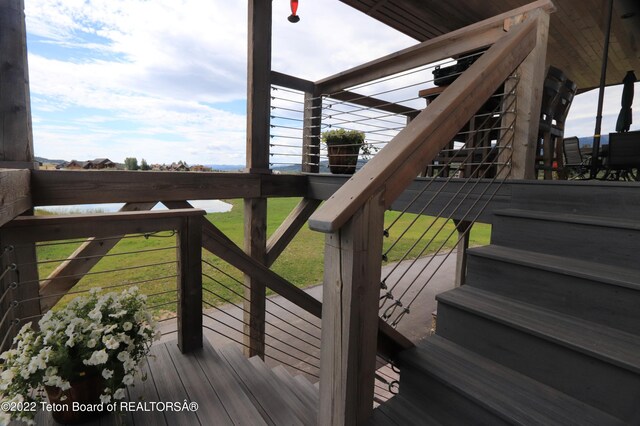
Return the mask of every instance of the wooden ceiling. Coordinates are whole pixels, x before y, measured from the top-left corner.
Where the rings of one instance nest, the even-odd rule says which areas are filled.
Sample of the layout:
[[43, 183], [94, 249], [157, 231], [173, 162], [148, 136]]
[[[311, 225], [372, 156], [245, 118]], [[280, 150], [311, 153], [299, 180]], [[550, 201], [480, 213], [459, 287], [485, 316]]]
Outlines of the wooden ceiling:
[[[581, 91], [599, 86], [609, 0], [554, 0], [557, 10], [551, 17], [547, 63], [561, 69], [578, 84]], [[473, 23], [527, 4], [531, 0], [341, 0], [341, 1], [418, 40], [423, 41]], [[620, 83], [628, 70], [635, 70], [640, 77], [640, 0], [614, 0], [614, 4], [607, 76], [607, 85]]]

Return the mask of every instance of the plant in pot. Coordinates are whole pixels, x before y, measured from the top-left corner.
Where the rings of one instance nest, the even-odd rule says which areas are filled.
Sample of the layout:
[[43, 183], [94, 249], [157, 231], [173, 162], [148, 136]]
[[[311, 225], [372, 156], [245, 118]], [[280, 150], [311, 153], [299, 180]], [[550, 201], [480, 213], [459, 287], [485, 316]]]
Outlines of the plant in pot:
[[[67, 424], [80, 423], [107, 410], [105, 406], [125, 397], [127, 385], [133, 384], [139, 362], [148, 355], [151, 343], [159, 337], [157, 325], [146, 308], [146, 296], [140, 294], [135, 286], [120, 293], [99, 294], [99, 289], [92, 289], [88, 296], [75, 298], [62, 309], [48, 311], [38, 323], [38, 330], [34, 330], [29, 323], [24, 325], [14, 340], [13, 348], [0, 355], [0, 397], [2, 404], [0, 415], [0, 425], [11, 419], [32, 423], [36, 412], [46, 404], [45, 399], [49, 398], [49, 407], [55, 420]], [[73, 410], [73, 406], [85, 408], [81, 410]]]
[[322, 133], [322, 142], [327, 146], [330, 172], [336, 174], [351, 174], [355, 173], [358, 158], [361, 152], [365, 159], [378, 150], [371, 145], [365, 144], [365, 136], [364, 132], [355, 130], [333, 129]]

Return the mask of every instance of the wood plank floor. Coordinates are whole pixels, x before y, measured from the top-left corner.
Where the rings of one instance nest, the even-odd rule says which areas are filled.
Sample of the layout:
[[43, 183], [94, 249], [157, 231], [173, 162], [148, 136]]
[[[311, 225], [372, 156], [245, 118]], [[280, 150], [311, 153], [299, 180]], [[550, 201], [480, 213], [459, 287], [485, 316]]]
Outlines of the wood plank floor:
[[[236, 346], [228, 346], [216, 351], [205, 338], [203, 349], [192, 354], [185, 355], [179, 352], [176, 340], [157, 344], [152, 347], [152, 354], [142, 366], [148, 380], [141, 380], [128, 388], [127, 402], [130, 409], [117, 413], [108, 413], [86, 424], [93, 426], [131, 425], [274, 425], [308, 425], [316, 422], [319, 391], [303, 376], [292, 377], [285, 371], [271, 372], [259, 359], [247, 360]], [[39, 412], [35, 419], [37, 425], [56, 425], [49, 412]], [[197, 410], [173, 410], [165, 408], [170, 403], [181, 403], [197, 403]], [[18, 425], [21, 423], [13, 422], [9, 425]]]

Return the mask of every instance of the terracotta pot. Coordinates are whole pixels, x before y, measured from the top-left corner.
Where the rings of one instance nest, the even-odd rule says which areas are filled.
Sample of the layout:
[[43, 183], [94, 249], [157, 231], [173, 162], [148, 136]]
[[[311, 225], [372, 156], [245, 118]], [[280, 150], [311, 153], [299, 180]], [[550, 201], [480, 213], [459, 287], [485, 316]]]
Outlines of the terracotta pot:
[[334, 174], [354, 174], [356, 169], [360, 149], [360, 145], [356, 146], [328, 146], [329, 170]]
[[[57, 387], [49, 386], [44, 386], [50, 403], [52, 406], [51, 415], [55, 421], [62, 424], [78, 424], [89, 421], [103, 414], [105, 412], [96, 410], [100, 405], [100, 396], [105, 386], [105, 381], [100, 375], [94, 375], [70, 382], [71, 388], [64, 391]], [[84, 410], [73, 410], [74, 402], [81, 404]]]

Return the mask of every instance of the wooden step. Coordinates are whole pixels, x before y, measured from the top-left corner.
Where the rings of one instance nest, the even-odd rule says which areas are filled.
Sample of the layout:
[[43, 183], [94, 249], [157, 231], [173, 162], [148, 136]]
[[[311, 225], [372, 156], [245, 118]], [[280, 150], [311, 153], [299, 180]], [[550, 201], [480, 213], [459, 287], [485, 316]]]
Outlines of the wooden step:
[[291, 389], [295, 389], [295, 396], [312, 412], [315, 417], [317, 417], [318, 399], [318, 392], [308, 380], [304, 379], [304, 382], [297, 380], [290, 374], [284, 366], [280, 365], [272, 368], [273, 373], [282, 381], [286, 383]]
[[640, 264], [637, 260], [637, 242], [640, 237], [640, 221], [628, 219], [610, 218], [572, 214], [512, 209], [495, 211], [496, 218], [492, 231], [492, 244], [578, 259], [592, 262], [615, 265], [640, 270]]
[[236, 376], [241, 382], [246, 393], [268, 424], [279, 425], [305, 425], [304, 420], [298, 417], [292, 409], [290, 401], [287, 401], [271, 381], [264, 379], [248, 361], [236, 346], [230, 345], [219, 350], [220, 354], [224, 357], [234, 371]]
[[442, 426], [441, 422], [433, 418], [426, 407], [428, 406], [422, 403], [416, 404], [409, 400], [403, 395], [396, 395], [375, 409], [373, 414], [368, 423], [370, 425], [396, 425], [400, 426], [409, 425], [434, 426]]
[[635, 335], [501, 296], [470, 286], [463, 287], [438, 295], [438, 334], [479, 354], [549, 385], [563, 392], [625, 420], [633, 418], [639, 408], [637, 398], [640, 393], [640, 338]]
[[251, 357], [248, 362], [255, 368], [255, 374], [265, 381], [269, 382], [272, 386], [288, 404], [290, 408], [295, 414], [300, 419], [307, 425], [317, 422], [317, 413], [312, 406], [308, 406], [297, 396], [300, 392], [297, 385], [279, 379], [273, 371], [267, 367], [263, 360], [258, 357]]
[[[549, 425], [619, 425], [623, 423], [618, 419], [535, 380], [483, 357], [439, 336], [432, 336], [419, 343], [416, 347], [402, 353], [400, 357], [401, 381], [401, 392], [408, 400], [425, 404], [441, 398], [439, 394], [456, 394], [455, 402], [447, 408], [449, 417], [444, 424], [481, 424], [492, 425], [496, 424]], [[471, 411], [471, 423], [464, 420]]]
[[198, 361], [207, 379], [217, 391], [216, 394], [220, 399], [229, 415], [237, 424], [258, 425], [268, 425], [259, 410], [255, 407], [235, 373], [235, 371], [229, 364], [211, 345], [206, 338], [204, 339], [202, 351], [196, 352], [194, 355]]
[[625, 331], [640, 336], [640, 275], [637, 270], [575, 259], [494, 245], [468, 249], [467, 272], [466, 284], [528, 303], [537, 305]]
[[615, 182], [591, 180], [587, 181], [552, 181], [537, 181], [532, 185], [525, 181], [519, 182], [511, 187], [511, 206], [519, 209], [552, 211], [562, 213], [571, 212], [593, 216], [637, 219], [640, 208], [640, 183], [628, 182]]

